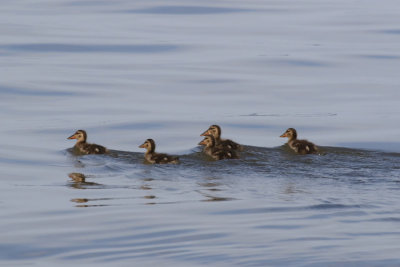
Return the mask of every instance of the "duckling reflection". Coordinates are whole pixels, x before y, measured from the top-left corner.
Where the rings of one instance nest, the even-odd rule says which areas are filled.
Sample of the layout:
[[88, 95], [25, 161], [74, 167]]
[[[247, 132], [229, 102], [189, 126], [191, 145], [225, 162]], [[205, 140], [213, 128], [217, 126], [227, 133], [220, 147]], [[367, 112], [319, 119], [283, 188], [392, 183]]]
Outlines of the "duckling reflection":
[[[140, 187], [141, 190], [143, 190], [151, 192], [152, 188], [153, 189], [150, 183], [150, 182], [154, 180], [153, 178], [143, 178], [142, 181], [144, 182]], [[155, 195], [149, 194], [142, 197], [145, 199], [156, 199], [157, 197]], [[148, 203], [144, 203], [147, 204], [157, 204], [154, 202], [150, 202]]]
[[292, 183], [288, 183], [285, 187], [283, 191], [283, 192], [285, 195], [289, 195], [301, 193], [307, 193], [307, 192], [301, 189], [297, 188], [296, 184]]
[[215, 139], [215, 146], [221, 149], [235, 150], [239, 150], [239, 151], [243, 150], [243, 147], [239, 144], [229, 139], [221, 139], [221, 127], [218, 125], [211, 125], [207, 130], [200, 135], [201, 136], [212, 135]]
[[297, 137], [297, 131], [293, 128], [288, 128], [280, 137], [284, 138], [285, 137], [289, 138], [287, 143], [292, 150], [299, 154], [309, 154], [316, 153], [318, 152], [318, 148], [312, 143], [306, 140], [298, 140]]
[[[71, 202], [80, 203], [87, 203], [91, 201], [106, 200], [110, 200], [106, 198], [100, 199], [96, 199], [78, 198], [74, 198], [76, 199], [71, 199]], [[107, 206], [109, 205], [101, 204], [90, 204], [92, 205], [86, 204], [80, 204], [75, 206], [76, 207], [100, 207]]]
[[86, 131], [82, 130], [77, 130], [74, 134], [67, 138], [68, 139], [77, 139], [77, 141], [74, 147], [74, 150], [78, 152], [80, 154], [103, 154], [108, 153], [108, 150], [104, 147], [100, 145], [87, 143], [86, 141], [87, 139], [87, 135]]
[[71, 186], [69, 187], [76, 189], [84, 189], [93, 188], [94, 186], [103, 187], [103, 185], [98, 183], [91, 182], [87, 182], [86, 179], [87, 178], [84, 174], [80, 173], [69, 173], [68, 176], [74, 181], [68, 185]]
[[80, 173], [69, 173], [68, 176], [76, 182], [85, 182], [86, 178], [86, 176], [84, 174]]
[[74, 198], [76, 199], [71, 199], [71, 202], [80, 203], [85, 203], [89, 202], [89, 199], [85, 198]]
[[218, 178], [208, 177], [204, 179], [207, 181], [203, 182], [198, 182], [197, 184], [203, 187], [209, 191], [220, 191], [222, 190], [217, 187], [223, 185], [215, 180], [219, 180]]
[[[204, 187], [204, 189], [196, 191], [206, 198], [200, 201], [205, 202], [210, 202], [225, 201], [234, 200], [234, 198], [226, 197], [222, 197], [214, 195], [218, 192], [222, 192], [223, 190], [218, 187], [222, 186], [222, 184], [218, 182], [219, 178], [207, 177], [205, 182], [197, 183], [202, 187]], [[206, 191], [208, 192], [203, 192]]]
[[207, 197], [207, 199], [201, 201], [206, 202], [213, 202], [228, 201], [235, 200], [234, 198], [218, 197], [204, 194], [205, 197]]

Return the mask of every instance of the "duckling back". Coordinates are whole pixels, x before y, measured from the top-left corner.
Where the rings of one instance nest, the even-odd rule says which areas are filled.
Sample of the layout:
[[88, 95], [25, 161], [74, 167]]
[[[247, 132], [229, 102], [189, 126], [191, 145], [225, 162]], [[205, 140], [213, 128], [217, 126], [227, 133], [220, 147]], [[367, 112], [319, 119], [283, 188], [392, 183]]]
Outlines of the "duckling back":
[[218, 147], [220, 147], [224, 149], [231, 150], [237, 150], [242, 151], [242, 149], [243, 149], [241, 145], [229, 139], [223, 139], [218, 143], [215, 145]]
[[238, 159], [239, 157], [236, 151], [234, 150], [228, 150], [218, 149], [214, 151], [211, 156], [215, 159], [219, 160], [226, 159]]
[[108, 150], [104, 147], [100, 145], [95, 144], [83, 143], [78, 143], [74, 146], [83, 154], [104, 154], [108, 152]]
[[147, 155], [146, 154], [146, 159], [151, 163], [161, 164], [165, 164], [170, 163], [175, 164], [179, 163], [179, 157], [175, 156], [168, 155], [166, 154], [152, 153]]
[[295, 140], [293, 141], [288, 143], [291, 148], [296, 152], [300, 154], [310, 154], [317, 153], [318, 151], [318, 149], [316, 145], [306, 140]]

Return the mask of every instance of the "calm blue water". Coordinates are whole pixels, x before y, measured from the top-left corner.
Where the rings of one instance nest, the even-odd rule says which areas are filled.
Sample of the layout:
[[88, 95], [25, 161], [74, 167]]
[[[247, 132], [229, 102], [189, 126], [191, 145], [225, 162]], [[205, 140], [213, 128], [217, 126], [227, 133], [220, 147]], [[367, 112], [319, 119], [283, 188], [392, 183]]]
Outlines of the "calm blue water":
[[[231, 1], [151, 1], [147, 2], [117, 1], [5, 1], [0, 6], [0, 151], [0, 265], [9, 266], [137, 266], [202, 266], [206, 264], [213, 266], [400, 266], [400, 130], [399, 119], [400, 19], [397, 11], [398, 1]], [[204, 157], [196, 145], [201, 139], [200, 133], [216, 122], [222, 126], [222, 135], [246, 145], [239, 160], [213, 162]], [[78, 129], [88, 130], [89, 142], [101, 143], [113, 151], [110, 155], [76, 156], [69, 152], [74, 142], [65, 139]], [[300, 138], [307, 138], [321, 147], [321, 155], [295, 156], [279, 137], [288, 127], [296, 127]], [[144, 165], [143, 151], [137, 147], [147, 138], [154, 138], [158, 151], [181, 155], [181, 165]], [[69, 177], [72, 172], [86, 175], [86, 181], [75, 181]]]

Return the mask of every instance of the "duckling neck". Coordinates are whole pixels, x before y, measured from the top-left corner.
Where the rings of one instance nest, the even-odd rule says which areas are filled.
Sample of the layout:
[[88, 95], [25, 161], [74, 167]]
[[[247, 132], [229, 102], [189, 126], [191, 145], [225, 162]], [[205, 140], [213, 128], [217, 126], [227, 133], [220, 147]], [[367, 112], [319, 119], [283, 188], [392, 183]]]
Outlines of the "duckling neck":
[[292, 143], [298, 138], [296, 136], [292, 136], [288, 141], [288, 143]]
[[215, 144], [210, 144], [205, 147], [208, 149], [213, 149], [215, 146]]
[[146, 154], [153, 154], [155, 151], [155, 149], [153, 148], [148, 148], [146, 152]]
[[86, 144], [86, 140], [82, 139], [84, 140], [79, 140], [76, 142], [76, 146], [81, 146], [85, 144]]
[[204, 152], [205, 153], [211, 156], [213, 155], [211, 154], [213, 154], [215, 150], [215, 146], [211, 145], [207, 145], [209, 146], [205, 146], [203, 150]]

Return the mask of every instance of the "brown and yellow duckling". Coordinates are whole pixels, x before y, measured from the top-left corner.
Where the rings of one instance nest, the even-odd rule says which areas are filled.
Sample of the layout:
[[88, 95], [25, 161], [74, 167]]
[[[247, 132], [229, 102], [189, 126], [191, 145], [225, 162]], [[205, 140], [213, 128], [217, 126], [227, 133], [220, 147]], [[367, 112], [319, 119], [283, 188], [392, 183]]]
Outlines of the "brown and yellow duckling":
[[215, 146], [223, 149], [234, 150], [241, 150], [243, 149], [241, 145], [229, 139], [221, 139], [221, 130], [220, 126], [216, 125], [211, 125], [206, 131], [201, 134], [201, 136], [212, 135], [215, 139]]
[[298, 140], [297, 137], [297, 131], [293, 128], [288, 128], [280, 137], [284, 138], [285, 137], [289, 138], [288, 139], [288, 143], [289, 147], [295, 151], [296, 153], [303, 154], [308, 154], [317, 153], [318, 149], [316, 145], [306, 140]]
[[100, 145], [87, 143], [86, 141], [87, 139], [87, 135], [86, 131], [82, 130], [77, 130], [74, 134], [67, 138], [70, 139], [77, 139], [77, 141], [74, 147], [74, 149], [78, 150], [81, 154], [103, 154], [108, 153], [108, 150], [104, 147]]
[[158, 153], [155, 152], [156, 145], [153, 139], [147, 139], [143, 144], [138, 147], [140, 148], [144, 148], [148, 150], [145, 153], [145, 158], [148, 162], [153, 164], [157, 163], [161, 164], [170, 163], [179, 163], [179, 157]]
[[213, 135], [203, 135], [206, 137], [198, 144], [205, 146], [203, 150], [205, 154], [210, 155], [213, 159], [217, 160], [228, 159], [237, 159], [239, 158], [235, 150], [224, 148], [221, 147], [216, 145], [216, 141]]

